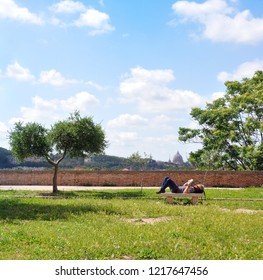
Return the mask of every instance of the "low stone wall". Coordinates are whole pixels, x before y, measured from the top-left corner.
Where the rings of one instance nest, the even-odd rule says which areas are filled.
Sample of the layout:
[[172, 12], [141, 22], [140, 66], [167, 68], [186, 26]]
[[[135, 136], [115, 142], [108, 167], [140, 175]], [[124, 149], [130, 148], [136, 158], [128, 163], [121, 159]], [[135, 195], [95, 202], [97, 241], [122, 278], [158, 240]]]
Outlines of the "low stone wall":
[[[196, 171], [95, 171], [73, 170], [60, 170], [58, 174], [58, 184], [62, 186], [64, 185], [81, 186], [142, 186], [146, 187], [151, 186], [160, 186], [165, 176], [168, 176], [174, 180], [177, 184], [181, 185], [189, 179], [192, 178], [197, 182], [204, 183], [206, 187], [238, 187], [259, 186], [263, 186], [263, 171], [257, 171], [253, 172], [249, 171]], [[53, 171], [12, 171], [0, 170], [0, 185], [52, 185]]]

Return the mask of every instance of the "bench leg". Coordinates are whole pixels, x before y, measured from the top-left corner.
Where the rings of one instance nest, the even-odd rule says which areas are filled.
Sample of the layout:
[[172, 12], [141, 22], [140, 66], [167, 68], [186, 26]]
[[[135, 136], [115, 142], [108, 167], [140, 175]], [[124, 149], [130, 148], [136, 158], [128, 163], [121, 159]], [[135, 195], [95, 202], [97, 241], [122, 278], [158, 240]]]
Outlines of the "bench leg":
[[173, 204], [173, 197], [171, 196], [167, 196], [166, 200], [168, 204]]
[[198, 202], [198, 197], [192, 197], [192, 201], [191, 199], [192, 204], [197, 204]]

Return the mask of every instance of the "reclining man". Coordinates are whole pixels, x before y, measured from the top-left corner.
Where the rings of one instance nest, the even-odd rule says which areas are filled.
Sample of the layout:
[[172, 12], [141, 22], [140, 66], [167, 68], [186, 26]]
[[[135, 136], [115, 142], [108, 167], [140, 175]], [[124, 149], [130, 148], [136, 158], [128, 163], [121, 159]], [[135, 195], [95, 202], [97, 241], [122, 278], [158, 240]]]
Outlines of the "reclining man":
[[171, 179], [167, 176], [166, 176], [159, 191], [155, 193], [158, 193], [156, 194], [165, 193], [165, 188], [169, 187], [172, 193], [203, 193], [204, 191], [204, 185], [200, 184], [193, 185], [194, 180], [192, 179], [188, 180], [183, 186], [179, 186]]

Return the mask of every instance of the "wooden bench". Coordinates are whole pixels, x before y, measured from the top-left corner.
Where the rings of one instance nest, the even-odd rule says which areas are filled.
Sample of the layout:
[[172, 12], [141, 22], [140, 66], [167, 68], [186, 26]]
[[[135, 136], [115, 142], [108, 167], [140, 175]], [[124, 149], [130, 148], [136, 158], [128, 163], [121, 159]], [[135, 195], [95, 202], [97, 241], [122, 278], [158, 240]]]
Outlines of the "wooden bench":
[[197, 204], [198, 202], [198, 198], [201, 198], [203, 195], [203, 193], [172, 193], [168, 192], [170, 193], [161, 193], [162, 196], [166, 197], [166, 199], [167, 203], [172, 204], [173, 204], [173, 198], [176, 197], [191, 197], [191, 203], [193, 204]]

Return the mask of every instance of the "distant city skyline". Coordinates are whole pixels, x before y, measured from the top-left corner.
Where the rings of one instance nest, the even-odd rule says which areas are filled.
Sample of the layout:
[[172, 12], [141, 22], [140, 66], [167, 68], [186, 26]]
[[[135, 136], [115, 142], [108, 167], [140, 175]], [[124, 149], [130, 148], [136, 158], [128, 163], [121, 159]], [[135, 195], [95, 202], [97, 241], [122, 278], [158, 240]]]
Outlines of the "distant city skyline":
[[66, 0], [62, 1], [50, 0], [0, 0], [0, 7], [0, 105], [0, 147], [10, 149], [7, 137], [9, 131], [16, 121], [39, 122], [48, 127], [58, 120], [67, 118], [73, 110], [79, 110], [82, 115], [93, 116], [95, 122], [100, 123], [105, 130], [110, 145], [105, 152], [109, 155], [127, 157], [137, 151], [142, 155], [151, 154], [154, 159], [166, 161], [179, 150], [185, 162], [190, 152], [197, 150], [200, 145], [192, 144], [183, 144], [178, 141], [178, 127], [198, 127], [190, 117], [191, 107], [204, 107], [206, 103], [220, 97], [225, 91], [224, 82], [228, 80], [240, 80], [245, 77], [251, 77], [256, 70], [263, 70], [263, 1], [235, 0], [193, 0], [189, 1], [171, 0], [124, 0], [86, 0], [80, 1]]

